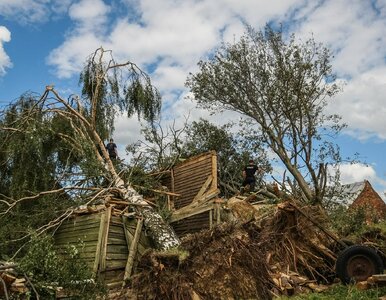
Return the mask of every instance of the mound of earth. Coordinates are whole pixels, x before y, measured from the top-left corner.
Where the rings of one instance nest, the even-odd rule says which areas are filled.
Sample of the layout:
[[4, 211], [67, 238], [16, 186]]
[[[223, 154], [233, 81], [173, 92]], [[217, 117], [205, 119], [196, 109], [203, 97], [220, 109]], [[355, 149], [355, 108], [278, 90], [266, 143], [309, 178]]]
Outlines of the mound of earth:
[[[206, 230], [186, 236], [182, 240], [181, 251], [171, 252], [159, 252], [151, 251], [144, 256], [138, 266], [138, 273], [132, 278], [131, 287], [138, 299], [271, 299], [274, 295], [287, 294], [309, 290], [316, 290], [324, 288], [324, 284], [330, 284], [334, 277], [335, 254], [331, 248], [331, 240], [316, 223], [323, 222], [324, 215], [315, 207], [306, 207], [301, 210], [290, 203], [280, 203], [269, 216], [263, 219], [255, 218], [242, 218], [242, 222], [223, 223], [210, 230]], [[234, 207], [237, 214], [245, 215], [242, 210]]]
[[182, 240], [182, 248], [188, 252], [187, 256], [153, 252], [143, 258], [138, 268], [141, 273], [133, 280], [133, 288], [138, 291], [138, 299], [195, 299], [241, 299], [249, 299], [258, 297], [260, 299], [271, 299], [270, 289], [273, 285], [265, 258], [258, 245], [258, 240], [252, 238], [256, 233], [257, 227], [249, 226], [237, 226], [233, 224], [223, 224], [211, 230], [206, 230], [196, 234], [189, 235]]

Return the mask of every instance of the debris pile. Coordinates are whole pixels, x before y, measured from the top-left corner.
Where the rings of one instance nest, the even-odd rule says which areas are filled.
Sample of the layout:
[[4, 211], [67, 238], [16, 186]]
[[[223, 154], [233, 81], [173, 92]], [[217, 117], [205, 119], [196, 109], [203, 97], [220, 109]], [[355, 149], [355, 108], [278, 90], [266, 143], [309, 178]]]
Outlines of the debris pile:
[[20, 276], [15, 269], [16, 265], [12, 264], [4, 264], [0, 262], [0, 299], [9, 299], [10, 294], [24, 294], [29, 291], [27, 284], [30, 284], [28, 278], [24, 276]]
[[316, 282], [325, 283], [331, 282], [335, 276], [334, 267], [336, 259], [336, 253], [331, 249], [335, 245], [327, 234], [321, 230], [322, 226], [316, 226], [316, 224], [323, 224], [326, 220], [322, 212], [315, 207], [307, 207], [299, 208], [291, 202], [285, 202], [278, 205], [275, 212], [271, 217], [263, 219], [260, 224], [263, 229], [259, 237], [260, 246], [267, 255], [267, 263], [278, 271], [283, 273], [291, 271], [306, 277]]
[[274, 213], [261, 219], [254, 214], [248, 213], [245, 204], [232, 204], [233, 214], [242, 218], [243, 222], [230, 222], [222, 224], [211, 229], [188, 235], [182, 241], [182, 248], [188, 252], [186, 257], [181, 258], [181, 255], [167, 253], [151, 252], [143, 258], [138, 268], [139, 274], [133, 278], [133, 288], [138, 291], [138, 299], [247, 299], [251, 298], [264, 299], [270, 299], [276, 295], [290, 295], [310, 291], [323, 291], [334, 278], [334, 267], [336, 255], [330, 248], [332, 244], [330, 239], [316, 226], [314, 222], [322, 222], [321, 213], [313, 208], [306, 208], [301, 213], [298, 208], [289, 202], [285, 202], [276, 206]]
[[269, 268], [265, 260], [265, 255], [260, 251], [257, 240], [252, 238], [260, 228], [252, 226], [239, 227], [232, 224], [222, 224], [211, 230], [207, 230], [186, 236], [182, 241], [182, 248], [188, 252], [188, 257], [181, 259], [178, 255], [170, 256], [166, 254], [153, 252], [146, 255], [137, 269], [141, 272], [133, 279], [133, 288], [138, 291], [138, 299], [246, 299], [258, 297], [262, 299], [268, 299], [272, 297], [270, 291], [273, 286], [269, 272]]
[[384, 274], [375, 274], [377, 275], [373, 275], [370, 277], [365, 281], [358, 282], [356, 285], [358, 289], [362, 290], [366, 290], [371, 288], [382, 287], [386, 286], [386, 275]]

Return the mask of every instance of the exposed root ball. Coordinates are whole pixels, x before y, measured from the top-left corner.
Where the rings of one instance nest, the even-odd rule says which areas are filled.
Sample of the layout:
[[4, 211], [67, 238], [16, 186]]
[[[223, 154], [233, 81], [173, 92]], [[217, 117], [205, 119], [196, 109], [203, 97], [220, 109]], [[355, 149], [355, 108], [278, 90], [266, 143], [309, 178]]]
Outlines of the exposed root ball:
[[203, 231], [198, 234], [190, 235], [183, 239], [182, 247], [188, 251], [190, 255], [184, 260], [170, 262], [170, 259], [165, 259], [165, 254], [150, 253], [141, 263], [142, 274], [134, 280], [134, 286], [139, 292], [139, 299], [192, 299], [194, 294], [206, 299], [271, 299], [270, 291], [272, 284], [265, 260], [265, 255], [259, 250], [256, 240], [252, 240], [247, 230], [229, 224], [225, 224], [212, 230]]

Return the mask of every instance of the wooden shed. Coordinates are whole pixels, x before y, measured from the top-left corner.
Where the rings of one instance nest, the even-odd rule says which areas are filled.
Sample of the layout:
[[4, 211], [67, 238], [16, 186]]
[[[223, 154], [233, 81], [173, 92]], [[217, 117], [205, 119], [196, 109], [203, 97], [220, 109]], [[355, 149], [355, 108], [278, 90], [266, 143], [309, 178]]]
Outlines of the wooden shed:
[[210, 228], [215, 224], [221, 222], [221, 204], [223, 201], [218, 197], [219, 193], [217, 178], [217, 156], [215, 151], [211, 151], [197, 156], [192, 157], [174, 166], [171, 170], [164, 174], [163, 181], [171, 192], [181, 195], [178, 197], [172, 197], [172, 208], [171, 225], [180, 237], [187, 234]]
[[[120, 284], [130, 276], [136, 264], [146, 250], [153, 246], [142, 227], [142, 220], [138, 220], [134, 215], [127, 212], [128, 202], [121, 207], [110, 200], [106, 200], [104, 204], [96, 207], [86, 207], [77, 210], [59, 226], [54, 235], [55, 244], [59, 252], [65, 253], [66, 248], [73, 245], [80, 249], [80, 258], [87, 263], [95, 278], [100, 280], [110, 287]], [[218, 198], [219, 190], [217, 186], [217, 157], [215, 152], [211, 151], [185, 160], [170, 170], [163, 172], [162, 181], [170, 192], [163, 192], [169, 197], [170, 207], [172, 212], [170, 222], [177, 235], [182, 236], [205, 229], [210, 228], [221, 220], [221, 206], [222, 200]]]
[[[58, 252], [65, 253], [66, 248], [72, 245], [79, 249], [80, 253], [80, 259], [87, 263], [95, 278], [102, 281], [108, 286], [113, 286], [117, 284], [122, 284], [126, 272], [131, 272], [133, 267], [142, 255], [146, 249], [152, 246], [150, 240], [145, 234], [141, 227], [142, 221], [137, 219], [132, 216], [126, 216], [122, 215], [122, 211], [110, 206], [101, 205], [95, 208], [80, 209], [77, 211], [58, 228], [54, 235], [55, 244]], [[132, 250], [133, 255], [129, 255], [132, 243], [137, 232], [139, 243], [135, 243], [138, 248]], [[132, 265], [128, 266], [131, 260]]]

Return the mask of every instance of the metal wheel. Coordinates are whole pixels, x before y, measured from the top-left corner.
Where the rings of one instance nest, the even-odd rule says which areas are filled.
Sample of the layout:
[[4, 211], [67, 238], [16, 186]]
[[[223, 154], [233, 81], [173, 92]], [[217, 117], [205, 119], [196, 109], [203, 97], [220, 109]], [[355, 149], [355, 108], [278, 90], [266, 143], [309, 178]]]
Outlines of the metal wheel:
[[373, 260], [368, 257], [369, 256], [359, 254], [352, 257], [347, 261], [347, 272], [348, 276], [356, 281], [363, 281], [367, 279], [369, 277], [374, 274], [376, 274], [377, 270]]
[[383, 273], [383, 263], [381, 258], [374, 249], [365, 246], [359, 245], [354, 245], [347, 248], [340, 253], [337, 259], [336, 264], [336, 272], [341, 281], [346, 284], [354, 282], [363, 281], [369, 277], [375, 274], [379, 274]]

